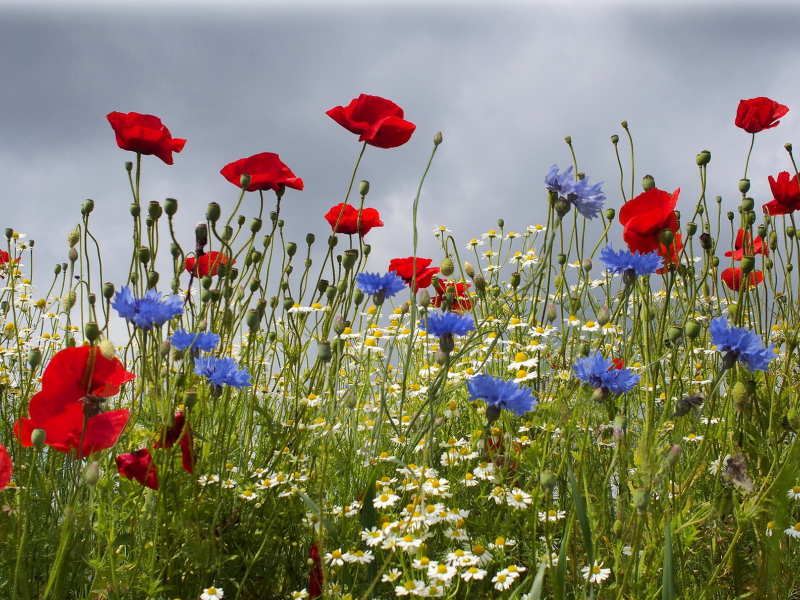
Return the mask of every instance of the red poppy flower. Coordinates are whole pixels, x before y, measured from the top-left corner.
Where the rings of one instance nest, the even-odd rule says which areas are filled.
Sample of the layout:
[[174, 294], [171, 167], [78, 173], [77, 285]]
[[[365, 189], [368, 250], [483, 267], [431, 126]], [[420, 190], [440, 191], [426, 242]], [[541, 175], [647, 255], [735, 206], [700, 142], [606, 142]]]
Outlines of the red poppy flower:
[[158, 117], [133, 112], [129, 113], [111, 112], [106, 116], [115, 133], [118, 145], [121, 149], [140, 153], [146, 155], [155, 155], [168, 165], [173, 165], [173, 152], [181, 152], [185, 145], [186, 139], [173, 139], [168, 129], [162, 123]]
[[[739, 291], [742, 283], [742, 273], [740, 267], [729, 267], [722, 271], [721, 278], [728, 288], [734, 291]], [[754, 286], [763, 282], [763, 275], [761, 271], [755, 271], [750, 273], [750, 285]]]
[[[185, 260], [185, 267], [187, 272], [192, 273], [197, 262], [197, 272], [194, 273], [195, 277], [203, 277], [210, 274], [213, 276], [217, 275], [218, 268], [220, 264], [227, 265], [229, 261], [228, 255], [215, 251], [210, 251], [201, 256], [198, 261], [195, 257], [187, 257]], [[237, 264], [234, 260], [232, 264]]]
[[116, 462], [119, 474], [130, 480], [134, 479], [141, 484], [155, 490], [159, 489], [155, 465], [152, 465], [152, 457], [148, 449], [144, 448], [133, 452], [116, 456]]
[[436, 295], [432, 300], [433, 306], [440, 307], [448, 288], [454, 287], [454, 302], [452, 308], [454, 312], [469, 311], [472, 307], [472, 303], [469, 294], [468, 289], [472, 285], [460, 282], [456, 283], [442, 278], [438, 283], [436, 289]]
[[759, 97], [747, 100], [741, 100], [738, 107], [735, 122], [736, 126], [743, 129], [749, 133], [754, 134], [766, 129], [773, 128], [779, 124], [779, 119], [788, 113], [789, 108], [765, 97]]
[[768, 179], [774, 199], [764, 205], [764, 212], [773, 215], [778, 215], [789, 214], [800, 209], [800, 188], [796, 175], [791, 177], [788, 172], [780, 172], [776, 181], [771, 175]]
[[674, 210], [678, 200], [680, 189], [671, 194], [656, 188], [651, 188], [628, 202], [619, 210], [619, 220], [623, 228], [623, 238], [632, 252], [649, 253], [663, 248], [660, 242], [659, 233], [666, 228], [675, 232], [678, 228], [678, 222]]
[[394, 271], [398, 276], [402, 278], [407, 285], [411, 285], [412, 279], [415, 279], [415, 285], [414, 292], [418, 289], [426, 288], [430, 286], [433, 275], [439, 272], [439, 267], [428, 267], [432, 263], [432, 259], [416, 257], [416, 273], [414, 273], [414, 257], [398, 258], [390, 260], [388, 271]]
[[384, 223], [380, 219], [379, 212], [373, 208], [365, 208], [361, 210], [359, 216], [359, 210], [350, 205], [344, 205], [341, 203], [331, 208], [324, 218], [328, 221], [334, 233], [339, 233], [351, 235], [358, 232], [363, 238], [373, 227], [383, 227]]
[[414, 124], [404, 119], [404, 111], [394, 103], [381, 97], [362, 94], [346, 107], [336, 106], [325, 113], [347, 130], [360, 136], [359, 141], [363, 141], [372, 146], [386, 149], [400, 146], [408, 142], [416, 127]]
[[751, 244], [750, 239], [750, 234], [747, 232], [747, 247], [745, 248], [743, 243], [745, 238], [745, 230], [739, 228], [735, 243], [735, 247], [734, 251], [727, 251], [725, 254], [726, 257], [731, 257], [736, 261], [741, 261], [744, 255], [753, 256], [757, 254], [762, 254], [767, 257], [769, 253], [768, 247], [764, 246], [762, 238], [757, 236]]
[[159, 437], [158, 441], [154, 444], [154, 448], [170, 448], [176, 441], [180, 441], [182, 461], [182, 466], [187, 473], [193, 473], [195, 459], [193, 449], [193, 437], [191, 427], [186, 423], [185, 414], [181, 411], [176, 411], [174, 415], [174, 421], [172, 426], [165, 429]]
[[[5, 265], [8, 265], [10, 261], [8, 252], [0, 249], [0, 279], [4, 279], [5, 275], [2, 273], [9, 267], [5, 267]], [[22, 257], [17, 257], [14, 262], [19, 262]]]
[[309, 554], [309, 562], [310, 566], [309, 579], [309, 599], [319, 598], [321, 596], [324, 578], [321, 559], [317, 543], [315, 541], [311, 546]]
[[13, 466], [11, 458], [6, 448], [0, 443], [0, 491], [6, 488], [12, 478]]
[[613, 359], [612, 360], [612, 367], [608, 370], [621, 370], [624, 368], [625, 364], [624, 360], [620, 358], [615, 358]]
[[251, 177], [251, 182], [246, 191], [271, 190], [278, 192], [280, 185], [300, 191], [304, 189], [303, 180], [295, 175], [280, 159], [278, 154], [265, 152], [247, 158], [243, 158], [226, 165], [220, 172], [227, 180], [238, 187], [241, 187], [241, 175], [246, 174]]
[[107, 359], [95, 348], [84, 346], [61, 350], [51, 359], [42, 376], [42, 390], [32, 397], [28, 408], [29, 418], [21, 418], [14, 426], [14, 433], [24, 447], [32, 447], [31, 434], [36, 427], [46, 431], [46, 444], [58, 451], [67, 453], [74, 449], [78, 450], [78, 457], [84, 457], [101, 450], [111, 448], [117, 441], [129, 418], [129, 410], [121, 409], [95, 414], [87, 419], [84, 413], [84, 404], [87, 400], [99, 404], [99, 399], [115, 395], [123, 384], [135, 378], [132, 373], [127, 372], [119, 359]]

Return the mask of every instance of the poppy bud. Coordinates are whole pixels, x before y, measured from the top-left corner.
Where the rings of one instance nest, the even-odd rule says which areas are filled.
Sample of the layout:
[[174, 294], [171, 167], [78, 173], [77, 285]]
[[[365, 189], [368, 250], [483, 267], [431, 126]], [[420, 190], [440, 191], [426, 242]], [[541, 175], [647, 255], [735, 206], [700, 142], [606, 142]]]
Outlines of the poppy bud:
[[184, 391], [183, 398], [183, 403], [186, 408], [190, 408], [194, 407], [198, 400], [198, 396], [197, 392], [193, 387]]
[[196, 245], [201, 248], [205, 246], [207, 242], [208, 236], [208, 232], [206, 223], [202, 222], [198, 222], [195, 227], [195, 231]]
[[473, 279], [476, 289], [481, 292], [484, 292], [486, 288], [486, 282], [484, 277], [481, 273], [477, 273]]
[[581, 356], [585, 357], [589, 355], [590, 353], [590, 346], [589, 342], [585, 340], [581, 342], [579, 351], [581, 355]]
[[368, 181], [364, 180], [362, 180], [359, 185], [359, 193], [362, 197], [366, 197], [368, 194], [370, 190], [370, 185]]
[[362, 303], [364, 299], [364, 295], [362, 291], [358, 289], [356, 289], [353, 294], [353, 301], [356, 306], [358, 306]]
[[130, 206], [129, 210], [132, 217], [137, 218], [140, 216], [141, 212], [141, 208], [139, 204], [137, 203], [132, 203]]
[[690, 320], [686, 322], [685, 329], [685, 335], [690, 339], [696, 339], [700, 334], [702, 329], [699, 323]]
[[571, 146], [572, 140], [571, 136], [566, 136], [565, 138], [565, 142], [569, 145]]
[[633, 501], [635, 506], [637, 510], [640, 515], [646, 513], [649, 505], [650, 498], [650, 494], [648, 490], [644, 488], [640, 488], [635, 490], [633, 494]]
[[697, 227], [696, 223], [690, 222], [691, 223], [687, 223], [686, 228], [687, 235], [691, 237], [691, 236], [695, 235], [696, 231], [697, 231]]
[[221, 209], [219, 204], [215, 202], [212, 202], [208, 204], [206, 215], [206, 220], [214, 224], [219, 220], [221, 213]]
[[440, 273], [446, 277], [448, 277], [453, 274], [454, 270], [454, 263], [452, 259], [447, 255], [442, 261], [440, 265]]
[[86, 339], [90, 342], [96, 341], [99, 336], [100, 332], [97, 322], [87, 322], [84, 327], [84, 335]]
[[76, 249], [71, 247], [68, 253], [68, 258], [70, 262], [71, 263], [75, 263], [78, 259], [78, 253]]
[[548, 492], [552, 492], [556, 485], [557, 481], [556, 475], [549, 471], [545, 471], [540, 474], [540, 481], [542, 488]]
[[67, 309], [71, 309], [75, 304], [77, 299], [77, 295], [75, 291], [71, 290], [67, 293], [66, 298], [66, 303]]
[[754, 257], [750, 256], [743, 256], [741, 263], [741, 268], [742, 272], [746, 274], [752, 272], [755, 267], [755, 261]]
[[497, 223], [499, 228], [502, 229], [504, 228], [504, 219], [498, 219]]
[[644, 191], [648, 191], [655, 187], [655, 181], [653, 176], [648, 174], [643, 177], [642, 184]]
[[609, 307], [607, 305], [603, 305], [598, 311], [596, 315], [596, 322], [601, 326], [605, 326], [610, 320], [611, 315]]
[[254, 333], [258, 331], [260, 323], [262, 317], [262, 313], [255, 309], [249, 309], [246, 314], [245, 321], [250, 331]]
[[774, 265], [773, 261], [770, 259], [766, 259], [764, 265], [766, 270], [768, 271], [772, 270], [772, 269]]
[[84, 478], [87, 484], [93, 487], [99, 483], [100, 475], [100, 469], [98, 461], [94, 461], [85, 468], [84, 474]]
[[628, 129], [628, 124], [626, 120], [624, 120], [621, 122], [621, 126], [626, 130]]
[[470, 278], [474, 278], [475, 274], [475, 270], [473, 266], [470, 262], [466, 261], [464, 263], [464, 269], [466, 273]]
[[56, 264], [54, 268], [54, 273], [57, 277], [60, 274], [62, 269], [61, 264]]
[[616, 211], [612, 208], [610, 208], [605, 211], [606, 217], [609, 221], [613, 221], [615, 217]]
[[157, 220], [161, 217], [163, 210], [161, 206], [158, 201], [150, 201], [148, 207], [148, 214], [153, 220]]
[[628, 424], [628, 420], [625, 416], [621, 415], [617, 415], [614, 420], [614, 427], [620, 429], [624, 432], [628, 431], [627, 430]]
[[696, 157], [696, 164], [699, 166], [704, 166], [710, 163], [711, 157], [711, 153], [707, 150], [702, 150]]
[[792, 272], [793, 270], [793, 265], [790, 263], [786, 265], [787, 272]]
[[251, 254], [251, 258], [252, 262], [257, 263], [261, 261], [263, 256], [261, 252], [256, 250], [253, 250]]
[[699, 216], [700, 215], [704, 214], [704, 206], [701, 204], [700, 204], [696, 206], [696, 212]]
[[41, 362], [42, 356], [40, 348], [33, 348], [28, 352], [27, 361], [31, 369], [36, 368]]
[[519, 272], [515, 272], [510, 275], [510, 283], [512, 287], [512, 288], [516, 290], [519, 285], [521, 281], [521, 278]]
[[327, 288], [325, 293], [327, 298], [329, 302], [333, 301], [336, 296], [337, 292], [337, 288], [335, 286], [331, 286]]
[[741, 414], [747, 407], [748, 394], [745, 386], [741, 381], [737, 381], [734, 385], [731, 392], [733, 403], [737, 413]]
[[593, 267], [593, 263], [591, 259], [592, 258], [586, 258], [582, 263], [582, 269], [587, 273], [591, 271]]
[[241, 174], [240, 177], [240, 187], [244, 190], [245, 190], [250, 186], [252, 178], [249, 174]]
[[547, 321], [551, 323], [556, 320], [557, 316], [557, 310], [555, 305], [552, 302], [547, 304], [546, 311], [546, 317]]
[[33, 445], [37, 450], [41, 449], [44, 445], [46, 440], [46, 430], [39, 428], [35, 428], [31, 433], [31, 441]]
[[327, 340], [323, 339], [318, 342], [317, 347], [317, 356], [320, 361], [324, 363], [330, 362], [332, 356], [331, 343]]
[[95, 204], [92, 199], [87, 199], [83, 204], [81, 210], [82, 214], [87, 215], [94, 211]]
[[616, 135], [612, 135], [611, 138], [612, 144], [617, 145], [619, 141], [619, 136], [615, 134]]
[[168, 357], [171, 349], [171, 345], [168, 339], [162, 342], [159, 349], [159, 352], [162, 358]]
[[423, 289], [418, 292], [417, 297], [417, 301], [420, 306], [427, 309], [431, 302], [431, 298], [429, 293], [427, 289]]
[[674, 326], [669, 327], [667, 334], [667, 338], [674, 343], [681, 339], [683, 336], [683, 327], [672, 325]]
[[674, 232], [670, 229], [664, 229], [659, 232], [659, 237], [662, 244], [668, 247], [671, 246], [674, 240]]
[[777, 233], [773, 231], [769, 233], [768, 242], [768, 243], [770, 250], [776, 250], [778, 244], [778, 240]]
[[109, 360], [113, 359], [116, 355], [116, 351], [114, 346], [112, 342], [108, 339], [102, 339], [99, 344], [99, 349], [102, 356]]
[[557, 255], [557, 263], [562, 266], [566, 264], [567, 260], [567, 256], [565, 254], [561, 253]]
[[440, 131], [435, 134], [433, 140], [434, 145], [438, 147], [442, 142], [443, 141], [442, 132]]
[[149, 271], [147, 277], [147, 285], [148, 289], [153, 288], [156, 286], [160, 278], [159, 272], [154, 271]]
[[358, 250], [352, 249], [345, 250], [342, 259], [342, 265], [346, 271], [350, 271], [355, 265], [359, 254]]
[[669, 468], [674, 468], [679, 461], [681, 453], [681, 445], [674, 444], [668, 453], [667, 458], [667, 464]]

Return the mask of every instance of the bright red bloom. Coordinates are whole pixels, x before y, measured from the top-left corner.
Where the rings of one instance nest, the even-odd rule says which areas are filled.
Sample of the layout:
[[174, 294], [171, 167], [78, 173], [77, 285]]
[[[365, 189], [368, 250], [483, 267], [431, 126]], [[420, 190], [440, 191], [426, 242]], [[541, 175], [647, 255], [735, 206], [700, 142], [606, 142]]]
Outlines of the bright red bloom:
[[182, 461], [182, 466], [187, 473], [193, 473], [195, 460], [193, 448], [193, 437], [191, 428], [186, 422], [185, 414], [181, 411], [176, 411], [174, 415], [174, 421], [172, 426], [164, 430], [154, 445], [154, 448], [170, 448], [176, 441], [180, 442]]
[[246, 174], [251, 177], [251, 182], [246, 191], [268, 190], [279, 191], [279, 186], [283, 185], [288, 188], [302, 191], [304, 187], [303, 180], [295, 175], [280, 159], [278, 154], [265, 152], [247, 158], [243, 158], [226, 165], [220, 172], [227, 180], [238, 187], [241, 187], [241, 175]]
[[765, 97], [759, 97], [747, 100], [741, 100], [738, 107], [735, 122], [736, 126], [743, 129], [749, 133], [754, 134], [766, 129], [773, 128], [779, 124], [779, 119], [788, 113], [789, 108]]
[[0, 443], [0, 491], [6, 488], [12, 477], [13, 467], [11, 458], [6, 448]]
[[796, 175], [791, 177], [788, 172], [780, 172], [776, 181], [771, 175], [768, 179], [774, 199], [764, 205], [764, 212], [773, 215], [778, 215], [789, 214], [800, 209], [800, 186]]
[[[651, 188], [628, 202], [619, 210], [619, 220], [623, 228], [623, 239], [628, 245], [631, 252], [649, 253], [663, 248], [660, 242], [659, 233], [665, 229], [671, 229], [675, 233], [678, 228], [678, 222], [674, 210], [678, 200], [680, 189], [671, 194], [656, 188]], [[665, 256], [662, 251], [660, 255]]]
[[152, 457], [148, 449], [144, 448], [133, 452], [116, 456], [116, 462], [119, 474], [130, 480], [134, 479], [141, 484], [155, 490], [159, 489], [155, 465], [152, 465]]
[[386, 149], [400, 146], [408, 142], [416, 127], [414, 124], [404, 119], [404, 111], [394, 103], [381, 97], [362, 94], [346, 107], [336, 106], [325, 113], [350, 132], [359, 135], [359, 142], [365, 142], [369, 145]]
[[402, 278], [407, 285], [411, 285], [412, 278], [416, 281], [414, 290], [430, 287], [433, 275], [439, 272], [439, 267], [428, 267], [432, 263], [432, 259], [416, 257], [416, 273], [414, 273], [414, 257], [398, 258], [390, 260], [388, 271], [394, 271], [398, 276]]
[[[195, 257], [187, 257], [185, 260], [185, 267], [187, 272], [192, 273], [197, 262], [197, 272], [194, 273], [195, 277], [203, 277], [210, 274], [213, 276], [217, 275], [218, 268], [220, 264], [227, 265], [229, 260], [226, 254], [215, 251], [210, 251], [201, 256], [198, 262]], [[232, 264], [237, 264], [234, 260]]]
[[625, 364], [624, 360], [620, 358], [616, 358], [612, 359], [613, 364], [611, 368], [608, 370], [621, 370], [624, 368]]
[[15, 435], [23, 446], [32, 447], [31, 434], [38, 427], [46, 432], [46, 444], [58, 451], [68, 453], [73, 449], [78, 450], [82, 439], [84, 443], [77, 454], [80, 458], [101, 450], [111, 448], [117, 441], [129, 418], [129, 411], [125, 409], [114, 410], [93, 415], [86, 419], [84, 403], [88, 402], [99, 405], [102, 399], [117, 394], [123, 384], [135, 378], [132, 373], [127, 372], [119, 359], [107, 359], [95, 348], [82, 346], [62, 350], [53, 357], [42, 375], [42, 390], [31, 398], [28, 409], [29, 417], [20, 419], [14, 426]]
[[321, 597], [324, 578], [321, 559], [317, 543], [315, 541], [311, 546], [309, 554], [310, 568], [309, 579], [309, 598], [313, 599]]
[[436, 289], [436, 296], [432, 298], [432, 305], [436, 307], [440, 307], [448, 288], [455, 288], [454, 293], [454, 300], [452, 308], [454, 312], [468, 311], [472, 308], [472, 304], [468, 290], [471, 285], [461, 282], [457, 283], [444, 279], [439, 279]]
[[379, 212], [373, 208], [365, 208], [361, 210], [359, 216], [359, 210], [350, 205], [344, 205], [341, 203], [331, 208], [324, 218], [328, 221], [334, 233], [340, 233], [350, 235], [358, 232], [363, 238], [373, 227], [383, 227], [384, 223], [380, 219]]
[[[739, 291], [742, 284], [742, 273], [740, 267], [729, 267], [722, 271], [721, 278], [728, 288], [734, 291]], [[755, 271], [750, 273], [750, 285], [754, 286], [763, 282], [763, 275], [761, 271]]]
[[[7, 265], [12, 261], [9, 260], [9, 256], [8, 252], [4, 250], [0, 250], [0, 279], [4, 279], [5, 275], [1, 274], [9, 267], [4, 266]], [[19, 262], [22, 257], [17, 257], [14, 262]]]
[[767, 257], [769, 253], [768, 247], [764, 246], [762, 238], [757, 236], [753, 242], [750, 241], [750, 234], [747, 232], [747, 243], [745, 248], [744, 244], [745, 234], [745, 230], [739, 228], [735, 243], [735, 247], [734, 251], [727, 251], [725, 254], [726, 257], [732, 257], [734, 261], [741, 261], [744, 255], [753, 256], [757, 254], [762, 254]]
[[181, 152], [185, 145], [186, 139], [173, 139], [170, 132], [158, 117], [133, 112], [129, 113], [111, 112], [106, 116], [115, 133], [118, 145], [121, 149], [140, 153], [144, 155], [155, 155], [168, 165], [173, 165], [173, 152]]

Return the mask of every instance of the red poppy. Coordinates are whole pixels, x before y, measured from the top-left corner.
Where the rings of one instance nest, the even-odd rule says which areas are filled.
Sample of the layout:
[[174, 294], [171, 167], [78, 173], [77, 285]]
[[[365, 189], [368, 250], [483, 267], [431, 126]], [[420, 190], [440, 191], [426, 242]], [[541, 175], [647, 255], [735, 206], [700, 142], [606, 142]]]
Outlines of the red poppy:
[[[213, 276], [217, 275], [218, 268], [220, 264], [227, 265], [229, 260], [226, 254], [215, 251], [210, 251], [201, 256], [198, 262], [195, 257], [186, 257], [185, 262], [186, 272], [193, 273], [197, 262], [197, 272], [194, 273], [195, 277], [203, 277], [210, 274]], [[232, 264], [237, 264], [234, 260]]]
[[612, 367], [608, 370], [621, 370], [624, 368], [625, 364], [624, 360], [620, 358], [615, 358], [613, 359], [612, 360]]
[[[722, 271], [721, 278], [728, 288], [734, 291], [739, 291], [742, 283], [742, 273], [740, 267], [729, 267]], [[763, 282], [763, 275], [761, 271], [755, 271], [750, 273], [750, 285], [754, 286]]]
[[790, 177], [789, 172], [780, 172], [776, 181], [771, 175], [768, 179], [774, 199], [764, 205], [764, 211], [771, 215], [778, 215], [789, 214], [800, 209], [800, 186], [798, 183], [797, 175]]
[[173, 152], [181, 152], [187, 140], [181, 139], [173, 139], [168, 129], [162, 123], [158, 117], [133, 112], [129, 113], [111, 112], [106, 116], [115, 133], [118, 145], [121, 149], [136, 152], [145, 155], [155, 155], [168, 165], [173, 165]]
[[241, 187], [241, 175], [246, 174], [251, 177], [251, 182], [246, 191], [268, 190], [279, 191], [280, 185], [297, 190], [302, 191], [304, 187], [303, 180], [295, 175], [280, 159], [278, 154], [265, 152], [247, 158], [243, 158], [226, 165], [220, 172], [227, 180], [238, 187]]
[[336, 106], [325, 113], [347, 130], [360, 136], [359, 141], [375, 147], [387, 149], [400, 146], [408, 142], [416, 127], [414, 124], [404, 119], [404, 111], [394, 103], [381, 97], [362, 94], [357, 98], [352, 100], [348, 107]]
[[6, 488], [12, 478], [13, 466], [11, 458], [6, 448], [0, 443], [0, 491]]
[[432, 300], [433, 306], [440, 307], [448, 288], [455, 288], [454, 293], [454, 302], [452, 308], [454, 312], [469, 311], [472, 307], [472, 303], [469, 294], [468, 289], [472, 285], [461, 282], [457, 283], [442, 278], [438, 283], [436, 289], [436, 295]]
[[[415, 285], [414, 292], [418, 289], [426, 288], [430, 286], [433, 275], [439, 272], [439, 267], [428, 267], [432, 263], [432, 259], [416, 257], [416, 263], [414, 257], [398, 258], [390, 260], [388, 271], [394, 271], [398, 276], [402, 278], [407, 285], [411, 284], [412, 279], [415, 279]], [[416, 273], [414, 273], [414, 265], [416, 264]]]
[[[31, 398], [28, 409], [29, 417], [20, 419], [14, 426], [14, 433], [24, 447], [32, 447], [31, 434], [36, 427], [46, 432], [46, 444], [58, 451], [67, 453], [75, 448], [80, 458], [101, 450], [111, 448], [117, 441], [129, 418], [129, 410], [121, 409], [100, 413], [87, 402], [99, 407], [102, 399], [119, 393], [120, 386], [136, 377], [131, 373], [127, 372], [119, 359], [107, 359], [95, 348], [83, 346], [61, 350], [51, 360], [42, 376], [42, 390]], [[93, 414], [87, 418], [86, 411]]]
[[155, 490], [159, 489], [155, 465], [152, 464], [152, 457], [148, 449], [144, 448], [133, 452], [116, 456], [116, 462], [119, 474], [130, 480], [134, 479], [141, 484]]
[[660, 255], [665, 256], [658, 234], [665, 229], [669, 229], [675, 233], [678, 228], [678, 222], [674, 210], [678, 200], [680, 189], [671, 194], [656, 188], [651, 188], [628, 202], [620, 209], [619, 220], [623, 228], [623, 238], [632, 252], [649, 253], [655, 251], [662, 251]]
[[310, 567], [309, 578], [309, 598], [313, 599], [321, 597], [324, 578], [321, 559], [317, 543], [315, 541], [311, 546], [309, 554], [309, 563]]
[[[4, 250], [0, 250], [0, 268], [2, 271], [0, 271], [0, 279], [4, 279], [5, 277], [2, 272], [9, 267], [3, 267], [10, 262], [8, 252]], [[14, 262], [19, 262], [22, 257], [17, 257]]]
[[769, 253], [768, 247], [764, 246], [762, 238], [757, 236], [751, 244], [750, 239], [750, 234], [747, 232], [747, 247], [745, 248], [743, 243], [745, 238], [745, 230], [739, 228], [735, 243], [735, 247], [734, 251], [727, 251], [725, 254], [726, 257], [731, 257], [736, 261], [741, 261], [744, 255], [753, 256], [757, 254], [762, 254], [767, 257]]
[[351, 235], [358, 232], [363, 238], [373, 227], [383, 227], [384, 223], [380, 219], [379, 212], [373, 208], [365, 208], [360, 211], [352, 206], [341, 203], [331, 208], [324, 218], [328, 221], [334, 233], [339, 233]]
[[193, 473], [195, 460], [193, 448], [193, 437], [191, 428], [186, 422], [185, 414], [181, 411], [176, 411], [174, 415], [174, 421], [172, 426], [164, 430], [155, 444], [153, 448], [170, 448], [176, 441], [180, 442], [182, 461], [182, 466], [187, 473]]
[[759, 97], [747, 100], [741, 100], [738, 107], [735, 122], [736, 126], [743, 129], [749, 133], [754, 134], [766, 129], [773, 128], [779, 124], [779, 119], [788, 113], [789, 108], [765, 97]]

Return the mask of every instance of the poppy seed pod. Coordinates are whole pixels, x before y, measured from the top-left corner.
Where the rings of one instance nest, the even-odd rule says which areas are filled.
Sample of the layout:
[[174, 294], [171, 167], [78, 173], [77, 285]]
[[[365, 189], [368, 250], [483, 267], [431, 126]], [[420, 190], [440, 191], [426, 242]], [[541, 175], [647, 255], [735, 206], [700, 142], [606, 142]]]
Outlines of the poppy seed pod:
[[44, 446], [46, 439], [46, 430], [39, 428], [35, 428], [31, 433], [31, 441], [34, 447], [39, 450]]
[[90, 342], [96, 341], [99, 336], [100, 332], [98, 324], [95, 322], [87, 322], [84, 327], [84, 335], [86, 339]]
[[148, 215], [154, 220], [158, 220], [162, 216], [163, 210], [159, 202], [157, 201], [150, 201], [148, 207]]
[[249, 309], [246, 314], [245, 319], [246, 324], [252, 333], [257, 332], [260, 326], [261, 319], [262, 317], [262, 313], [256, 309]]
[[170, 246], [170, 253], [173, 259], [178, 259], [181, 255], [181, 250], [177, 243], [171, 243]]
[[28, 353], [27, 360], [29, 367], [32, 369], [36, 368], [41, 362], [42, 356], [40, 348], [32, 348]]
[[743, 194], [745, 194], [749, 191], [750, 187], [750, 180], [745, 178], [741, 179], [740, 180], [738, 186], [739, 191]]
[[653, 176], [648, 174], [643, 177], [642, 184], [644, 191], [648, 191], [655, 187], [655, 181]]
[[696, 223], [691, 222], [686, 224], [686, 231], [688, 236], [694, 236], [697, 230], [697, 226]]
[[796, 234], [796, 230], [794, 226], [787, 226], [785, 231], [786, 231], [787, 236], [790, 238], [794, 238]]
[[342, 259], [342, 265], [346, 271], [351, 271], [357, 262], [359, 253], [358, 250], [353, 249], [349, 249], [344, 252]]
[[367, 244], [366, 243], [363, 247], [363, 255], [365, 256], [369, 256], [371, 252], [371, 245]]
[[81, 210], [82, 214], [87, 215], [94, 211], [95, 204], [92, 199], [86, 199], [83, 204]]
[[56, 264], [54, 267], [54, 274], [57, 276], [61, 273], [62, 269], [61, 264]]
[[745, 197], [747, 198], [743, 198], [741, 205], [742, 209], [746, 211], [752, 211], [754, 207], [755, 203], [754, 199], [749, 197]]
[[330, 248], [334, 248], [338, 243], [338, 239], [336, 235], [331, 235], [328, 240], [328, 244]]
[[212, 202], [208, 204], [206, 215], [206, 220], [212, 223], [216, 223], [219, 219], [221, 214], [221, 209], [219, 204], [215, 202]]
[[561, 253], [557, 255], [557, 263], [562, 266], [566, 264], [567, 260], [567, 256], [565, 254]]
[[616, 213], [615, 209], [611, 208], [608, 208], [605, 213], [606, 217], [609, 221], [613, 221], [615, 217]]
[[516, 290], [520, 284], [521, 280], [521, 278], [520, 273], [516, 272], [515, 272], [510, 275], [510, 283], [512, 287], [512, 288]]
[[201, 285], [204, 290], [206, 290], [210, 289], [211, 285], [212, 285], [213, 281], [212, 277], [210, 275], [206, 275], [201, 278]]
[[132, 203], [129, 210], [132, 217], [137, 218], [140, 216], [141, 212], [141, 208], [139, 204], [137, 203]]
[[498, 219], [497, 223], [499, 228], [502, 230], [504, 227], [504, 219]]
[[331, 286], [327, 288], [325, 293], [326, 297], [329, 302], [333, 301], [336, 296], [337, 292], [337, 288], [335, 286]]
[[230, 226], [224, 226], [221, 233], [221, 237], [224, 241], [228, 241], [232, 238], [233, 234], [233, 228]]
[[288, 310], [292, 308], [294, 306], [294, 302], [293, 298], [289, 296], [284, 299], [282, 305], [284, 310]]
[[279, 228], [283, 228], [285, 224], [285, 221], [281, 219], [280, 218], [277, 222], [278, 229]]
[[254, 293], [261, 289], [261, 280], [258, 278], [253, 278], [250, 282], [249, 287], [250, 293]]
[[310, 246], [314, 244], [315, 240], [315, 235], [312, 233], [310, 233], [306, 235], [306, 242], [308, 246]]
[[363, 292], [361, 290], [357, 289], [356, 289], [353, 294], [353, 301], [356, 306], [358, 306], [363, 302], [364, 296]]
[[115, 288], [114, 284], [110, 282], [105, 282], [102, 287], [102, 294], [105, 299], [109, 300], [113, 297], [115, 292]]
[[690, 320], [686, 322], [685, 327], [685, 335], [690, 339], [696, 339], [700, 334], [702, 329], [699, 323]]
[[67, 238], [68, 244], [70, 248], [74, 247], [80, 240], [80, 230], [76, 227], [69, 232]]
[[125, 169], [128, 174], [130, 174], [132, 171], [133, 167], [133, 163], [129, 161], [126, 161], [124, 164]]
[[183, 398], [183, 403], [185, 407], [191, 409], [196, 405], [198, 398], [197, 392], [193, 387], [184, 391]]
[[370, 185], [368, 181], [364, 180], [362, 180], [359, 185], [359, 192], [360, 196], [365, 197], [367, 196], [370, 190]]
[[617, 145], [619, 141], [619, 136], [615, 134], [611, 136], [611, 138], [612, 144]]
[[668, 328], [667, 337], [671, 342], [675, 343], [682, 338], [684, 333], [683, 328], [679, 326], [674, 325]]
[[447, 256], [441, 261], [439, 269], [440, 273], [446, 277], [448, 277], [453, 274], [454, 270], [454, 264], [453, 259]]
[[323, 339], [318, 342], [317, 347], [317, 356], [320, 361], [324, 363], [330, 362], [332, 355], [331, 343], [327, 340]]
[[164, 212], [170, 217], [175, 215], [178, 209], [178, 203], [177, 199], [173, 198], [166, 198], [164, 204]]
[[289, 257], [293, 257], [296, 254], [297, 250], [297, 244], [294, 242], [288, 242], [286, 246], [286, 252]]
[[245, 190], [250, 186], [252, 179], [250, 175], [248, 174], [241, 174], [240, 177], [239, 181], [240, 187], [244, 190]]
[[707, 150], [702, 150], [696, 157], [696, 164], [699, 166], [704, 166], [710, 163], [711, 157], [711, 153]]
[[672, 245], [674, 240], [674, 232], [670, 229], [662, 229], [659, 233], [659, 237], [662, 244], [668, 247]]
[[750, 273], [754, 270], [755, 266], [755, 258], [751, 256], [743, 256], [741, 262], [741, 269], [743, 273]]

